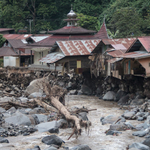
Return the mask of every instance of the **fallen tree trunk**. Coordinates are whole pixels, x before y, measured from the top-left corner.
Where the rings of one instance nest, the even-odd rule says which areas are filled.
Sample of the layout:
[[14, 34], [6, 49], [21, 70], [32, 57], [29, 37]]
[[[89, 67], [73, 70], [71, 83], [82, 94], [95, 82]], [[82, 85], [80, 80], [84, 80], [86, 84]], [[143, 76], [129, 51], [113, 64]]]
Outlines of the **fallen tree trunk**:
[[50, 99], [50, 103], [59, 110], [59, 112], [65, 116], [66, 120], [71, 121], [73, 121], [74, 125], [74, 130], [72, 134], [72, 136], [75, 132], [76, 136], [81, 135], [81, 126], [84, 126], [86, 129], [90, 124], [91, 126], [91, 122], [87, 121], [82, 121], [82, 119], [80, 119], [76, 116], [75, 115], [71, 115], [70, 113], [62, 103], [64, 103], [64, 99], [66, 92], [65, 90], [60, 87], [56, 86], [54, 86], [51, 88], [50, 84], [48, 84], [44, 79], [42, 84], [43, 86], [43, 90], [48, 98]]

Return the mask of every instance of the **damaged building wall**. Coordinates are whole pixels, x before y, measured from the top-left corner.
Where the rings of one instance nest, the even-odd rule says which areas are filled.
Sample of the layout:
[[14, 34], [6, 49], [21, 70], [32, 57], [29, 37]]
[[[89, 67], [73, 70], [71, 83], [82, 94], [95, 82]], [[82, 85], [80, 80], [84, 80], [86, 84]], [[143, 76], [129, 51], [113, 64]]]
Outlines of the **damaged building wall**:
[[150, 76], [150, 58], [145, 58], [141, 59], [138, 59], [138, 62], [144, 67], [146, 72], [146, 76]]

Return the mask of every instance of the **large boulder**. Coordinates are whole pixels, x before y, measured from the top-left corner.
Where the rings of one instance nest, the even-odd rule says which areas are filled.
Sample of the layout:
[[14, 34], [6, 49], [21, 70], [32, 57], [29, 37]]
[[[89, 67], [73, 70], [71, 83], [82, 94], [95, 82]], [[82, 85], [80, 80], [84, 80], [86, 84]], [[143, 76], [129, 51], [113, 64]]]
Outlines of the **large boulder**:
[[92, 92], [91, 88], [85, 85], [82, 85], [81, 88], [82, 93], [86, 95], [91, 95], [92, 93]]
[[47, 136], [42, 139], [42, 142], [48, 145], [52, 145], [52, 144], [56, 145], [60, 147], [62, 144], [63, 143], [65, 143], [62, 139], [55, 135], [49, 135], [51, 136]]
[[148, 134], [149, 133], [149, 129], [146, 129], [142, 131], [137, 131], [132, 133], [133, 136], [137, 136], [142, 137]]
[[10, 142], [6, 139], [2, 137], [0, 137], [0, 143], [8, 143]]
[[126, 95], [126, 92], [121, 90], [117, 90], [119, 91], [116, 93], [115, 101], [119, 101], [122, 97]]
[[119, 119], [121, 120], [118, 122], [125, 122], [125, 119], [122, 117], [120, 118], [114, 115], [109, 115], [105, 117], [103, 117], [99, 120], [102, 122], [102, 125], [108, 124], [112, 124], [118, 120]]
[[134, 111], [127, 111], [129, 112], [125, 112], [123, 115], [124, 118], [126, 119], [130, 119], [137, 113]]
[[29, 117], [21, 113], [18, 113], [14, 114], [14, 115], [7, 118], [5, 118], [5, 122], [9, 124], [18, 125], [25, 125], [30, 126], [31, 125], [31, 121], [30, 121]]
[[103, 100], [113, 101], [115, 98], [115, 93], [113, 91], [109, 91], [103, 96]]
[[141, 143], [150, 147], [150, 138], [146, 138], [146, 139]]
[[[43, 93], [43, 89], [42, 91], [43, 87], [42, 82], [43, 84], [42, 80], [43, 82], [43, 78], [39, 79], [36, 79], [31, 82], [30, 83], [28, 87], [27, 87], [25, 92], [27, 96], [28, 95], [29, 95], [35, 92], [38, 92]], [[44, 82], [46, 82], [47, 84], [48, 81], [47, 77], [46, 79], [45, 77]]]
[[87, 145], [78, 145], [72, 148], [70, 149], [73, 150], [93, 150]]
[[45, 132], [50, 130], [51, 129], [55, 128], [57, 124], [57, 122], [56, 121], [52, 121], [50, 122], [41, 123], [37, 125], [36, 124], [36, 129], [40, 132]]
[[150, 148], [148, 146], [141, 143], [133, 143], [133, 144], [129, 146], [129, 149], [135, 148], [139, 150], [150, 150]]
[[129, 100], [129, 94], [126, 95], [123, 96], [123, 98], [122, 96], [118, 102], [118, 104], [123, 105], [128, 104]]

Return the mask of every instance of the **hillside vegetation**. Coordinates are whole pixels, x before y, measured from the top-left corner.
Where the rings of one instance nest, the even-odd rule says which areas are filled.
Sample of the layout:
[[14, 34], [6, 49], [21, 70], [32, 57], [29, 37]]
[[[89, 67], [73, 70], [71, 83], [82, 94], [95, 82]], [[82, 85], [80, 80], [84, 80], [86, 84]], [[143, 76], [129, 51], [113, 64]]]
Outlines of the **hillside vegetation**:
[[66, 21], [65, 23], [62, 19], [66, 19], [67, 15], [71, 8], [71, 4], [73, 5], [73, 9], [78, 15], [79, 20], [80, 18], [79, 25], [88, 29], [99, 30], [103, 22], [104, 18], [107, 26], [109, 35], [114, 38], [127, 37], [146, 35], [150, 35], [150, 1], [148, 0], [89, 0], [33, 0], [0, 0], [0, 24], [1, 28], [15, 28], [16, 32], [20, 29], [27, 29], [29, 34], [30, 28], [30, 21], [31, 23], [31, 33], [39, 33], [39, 31], [45, 31], [57, 29], [62, 27], [66, 25]]

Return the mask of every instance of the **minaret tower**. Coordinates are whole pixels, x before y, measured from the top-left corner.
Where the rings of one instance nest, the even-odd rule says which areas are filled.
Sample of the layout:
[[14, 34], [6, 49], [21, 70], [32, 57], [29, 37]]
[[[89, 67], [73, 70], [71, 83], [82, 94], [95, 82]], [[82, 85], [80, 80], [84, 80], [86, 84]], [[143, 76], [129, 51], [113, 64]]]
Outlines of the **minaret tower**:
[[77, 21], [80, 19], [77, 19], [77, 15], [76, 14], [72, 9], [72, 5], [71, 4], [71, 9], [69, 13], [67, 15], [68, 18], [63, 20], [67, 21], [67, 26], [77, 26]]

